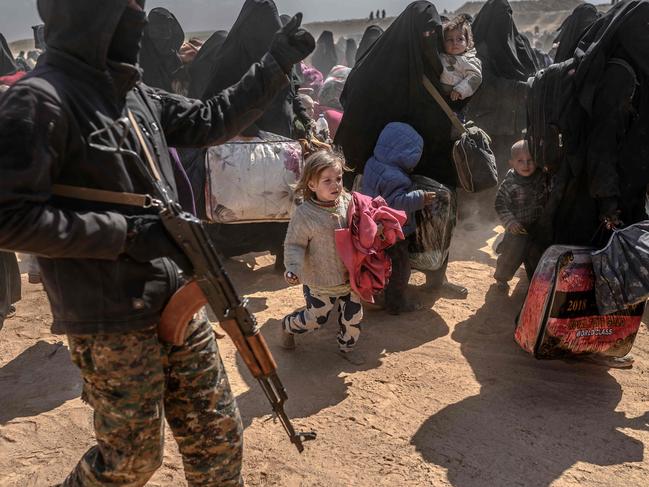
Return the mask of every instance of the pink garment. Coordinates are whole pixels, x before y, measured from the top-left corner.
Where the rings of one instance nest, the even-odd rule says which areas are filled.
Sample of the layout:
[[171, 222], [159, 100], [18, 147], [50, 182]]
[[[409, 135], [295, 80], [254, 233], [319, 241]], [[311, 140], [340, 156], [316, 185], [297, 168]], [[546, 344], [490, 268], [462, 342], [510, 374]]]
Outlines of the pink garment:
[[23, 78], [27, 73], [24, 71], [16, 71], [15, 73], [1, 77], [0, 78], [0, 84], [4, 85], [11, 86]]
[[303, 80], [304, 80], [301, 86], [303, 88], [307, 88], [312, 90], [311, 95], [314, 99], [318, 97], [324, 81], [323, 74], [319, 71], [306, 63], [302, 62], [301, 65]]
[[348, 228], [336, 230], [335, 237], [338, 254], [348, 270], [352, 289], [365, 301], [373, 303], [375, 295], [381, 292], [386, 286], [392, 271], [391, 260], [384, 250], [405, 238], [402, 229], [407, 220], [406, 212], [390, 208], [382, 197], [373, 198], [354, 192], [348, 210]]

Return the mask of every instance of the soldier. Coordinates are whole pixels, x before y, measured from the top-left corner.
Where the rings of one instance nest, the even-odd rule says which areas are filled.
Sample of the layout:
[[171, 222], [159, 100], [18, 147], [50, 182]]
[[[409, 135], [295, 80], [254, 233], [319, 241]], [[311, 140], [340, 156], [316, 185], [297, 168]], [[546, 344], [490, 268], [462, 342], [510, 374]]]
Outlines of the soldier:
[[192, 321], [184, 345], [175, 347], [159, 343], [155, 329], [163, 307], [180, 284], [178, 265], [186, 268], [187, 261], [166, 233], [157, 212], [133, 206], [131, 202], [99, 203], [62, 195], [61, 184], [115, 192], [144, 194], [150, 191], [147, 179], [138, 173], [134, 155], [150, 151], [169, 194], [177, 193], [167, 146], [194, 147], [223, 143], [257, 119], [289, 80], [286, 74], [315, 48], [314, 39], [300, 27], [301, 13], [276, 34], [268, 53], [245, 74], [240, 82], [203, 103], [142, 85], [136, 63], [145, 20], [144, 0], [38, 0], [38, 9], [44, 21], [48, 49], [36, 70], [5, 93], [0, 103], [0, 248], [38, 254], [42, 279], [52, 307], [54, 333], [67, 333], [72, 359], [80, 369], [84, 384], [83, 398], [93, 409], [97, 444], [88, 451], [62, 485], [69, 486], [143, 486], [161, 464], [163, 452], [163, 421], [166, 417], [182, 453], [186, 478], [190, 486], [241, 485], [242, 426], [210, 325], [203, 319]]

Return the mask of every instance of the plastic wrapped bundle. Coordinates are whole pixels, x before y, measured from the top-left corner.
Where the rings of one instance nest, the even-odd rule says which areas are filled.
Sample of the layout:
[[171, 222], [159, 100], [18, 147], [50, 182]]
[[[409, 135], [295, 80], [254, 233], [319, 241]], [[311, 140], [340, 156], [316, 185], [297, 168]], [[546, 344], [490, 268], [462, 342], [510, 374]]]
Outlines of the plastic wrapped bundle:
[[292, 188], [298, 180], [304, 165], [301, 146], [298, 142], [262, 131], [259, 137], [240, 137], [223, 145], [212, 147], [207, 151], [206, 162], [207, 179], [205, 188], [207, 217], [211, 222], [222, 223], [289, 222], [294, 206], [294, 193]]
[[613, 357], [623, 357], [630, 352], [640, 325], [644, 309], [644, 303], [631, 306], [624, 311], [605, 315], [599, 313], [595, 293], [595, 280], [591, 254], [594, 249], [586, 247], [552, 246], [544, 254], [531, 282], [523, 308], [519, 316], [515, 339], [522, 348], [539, 359], [553, 359], [592, 353], [597, 353]]
[[416, 213], [417, 228], [415, 234], [410, 236], [409, 247], [411, 266], [415, 269], [422, 271], [434, 271], [440, 269], [448, 257], [452, 235], [456, 222], [457, 200], [455, 192], [443, 185], [429, 178], [414, 175], [412, 179], [414, 184], [413, 190], [433, 191], [438, 195], [433, 204]]

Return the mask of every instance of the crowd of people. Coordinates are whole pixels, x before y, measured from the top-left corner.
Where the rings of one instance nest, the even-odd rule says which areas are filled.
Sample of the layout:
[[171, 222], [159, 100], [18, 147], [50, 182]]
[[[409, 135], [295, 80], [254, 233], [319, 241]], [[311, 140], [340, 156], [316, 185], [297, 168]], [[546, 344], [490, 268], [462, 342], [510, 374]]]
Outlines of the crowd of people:
[[[132, 208], [114, 195], [147, 194], [152, 190], [132, 159], [145, 156], [160, 185], [188, 211], [205, 220], [205, 158], [207, 149], [239, 135], [261, 138], [265, 132], [305, 142], [306, 160], [295, 190], [299, 203], [289, 223], [205, 224], [215, 246], [225, 258], [255, 251], [272, 251], [288, 285], [303, 285], [305, 307], [281, 319], [282, 347], [293, 350], [297, 337], [320, 328], [335, 314], [338, 319], [337, 343], [342, 357], [358, 365], [364, 301], [374, 301], [394, 317], [423, 307], [409, 295], [412, 268], [425, 272], [429, 287], [464, 299], [469, 290], [446, 277], [458, 201], [479, 197], [481, 209], [499, 218], [504, 230], [493, 285], [504, 294], [522, 264], [530, 281], [545, 249], [556, 244], [602, 247], [614, 230], [645, 220], [649, 171], [649, 1], [625, 0], [604, 13], [589, 4], [580, 5], [562, 24], [552, 53], [541, 53], [517, 30], [508, 0], [488, 0], [477, 15], [441, 16], [432, 2], [416, 0], [385, 29], [370, 24], [362, 35], [336, 39], [331, 31], [322, 31], [316, 41], [301, 25], [301, 16], [281, 15], [272, 0], [247, 0], [230, 31], [217, 31], [205, 41], [187, 37], [175, 14], [161, 7], [145, 12], [143, 0], [87, 2], [91, 7], [79, 9], [76, 0], [38, 0], [38, 7], [46, 27], [33, 30], [38, 50], [14, 58], [5, 39], [0, 37], [0, 172], [0, 248], [12, 251], [0, 253], [0, 324], [15, 312], [13, 305], [20, 297], [20, 278], [14, 251], [37, 255], [40, 269], [29, 272], [41, 277], [52, 306], [54, 332], [68, 334], [71, 354], [84, 379], [84, 396], [94, 410], [98, 445], [90, 449], [62, 485], [143, 485], [162, 462], [162, 412], [179, 442], [189, 485], [239, 485], [241, 481], [242, 426], [208, 321], [195, 317], [183, 347], [172, 347], [158, 342], [155, 327], [168, 300], [191, 269], [153, 208]], [[476, 196], [460, 192], [453, 148], [458, 136], [448, 115], [425, 87], [424, 80], [433, 85], [460, 120], [474, 122], [489, 134], [501, 177], [499, 187]], [[412, 255], [427, 233], [436, 234], [429, 265], [414, 262]], [[62, 185], [112, 193], [110, 201], [57, 192]], [[539, 114], [548, 114], [567, 96], [556, 126]], [[350, 255], [341, 255], [341, 230], [357, 247]], [[629, 366], [630, 359], [606, 364]]]

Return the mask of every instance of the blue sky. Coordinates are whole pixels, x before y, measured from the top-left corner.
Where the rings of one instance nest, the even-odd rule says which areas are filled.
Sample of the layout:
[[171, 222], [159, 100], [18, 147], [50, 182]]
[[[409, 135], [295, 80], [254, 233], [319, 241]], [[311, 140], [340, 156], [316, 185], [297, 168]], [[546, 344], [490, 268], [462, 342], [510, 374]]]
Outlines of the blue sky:
[[[395, 15], [411, 2], [411, 0], [275, 0], [281, 13], [294, 13], [301, 10], [305, 15], [305, 22], [355, 18], [362, 18], [369, 15], [370, 10], [385, 9], [388, 15]], [[162, 6], [169, 8], [179, 19], [186, 31], [212, 30], [229, 27], [234, 21], [245, 0], [147, 0], [147, 8]], [[31, 37], [31, 26], [40, 23], [36, 9], [36, 0], [0, 0], [0, 31], [10, 40]], [[441, 10], [445, 8], [453, 10], [463, 4], [465, 0], [440, 0], [432, 2]]]

